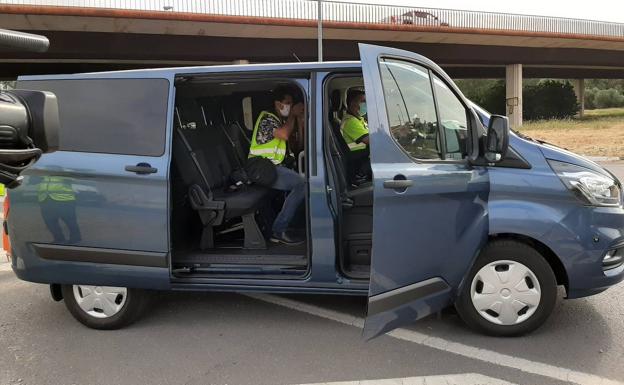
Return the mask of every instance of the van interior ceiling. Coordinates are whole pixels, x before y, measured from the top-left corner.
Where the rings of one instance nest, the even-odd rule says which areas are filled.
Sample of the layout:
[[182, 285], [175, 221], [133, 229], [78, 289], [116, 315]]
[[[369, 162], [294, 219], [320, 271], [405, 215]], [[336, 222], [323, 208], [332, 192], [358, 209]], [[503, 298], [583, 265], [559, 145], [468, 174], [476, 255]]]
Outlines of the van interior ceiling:
[[[282, 206], [285, 193], [255, 184], [238, 184], [237, 172], [243, 168], [248, 156], [255, 120], [263, 110], [274, 110], [271, 91], [279, 86], [286, 86], [293, 90], [295, 102], [305, 102], [304, 92], [293, 79], [249, 79], [221, 80], [198, 76], [177, 78], [173, 139], [171, 177], [172, 205], [172, 271], [177, 277], [200, 276], [266, 276], [300, 277], [306, 273], [309, 265], [307, 242], [297, 246], [277, 244], [269, 242], [272, 222]], [[289, 149], [297, 160], [305, 150], [303, 135], [298, 135], [297, 141], [289, 141]], [[303, 204], [295, 222], [290, 225], [307, 234], [306, 208]], [[305, 176], [305, 162], [294, 162], [296, 171]]]
[[347, 95], [350, 89], [364, 90], [363, 79], [360, 73], [356, 75], [338, 75], [329, 79], [325, 85], [327, 119], [326, 123], [325, 148], [328, 169], [332, 171], [334, 189], [337, 193], [337, 214], [339, 268], [347, 277], [358, 279], [368, 279], [370, 272], [372, 241], [373, 215], [373, 186], [370, 173], [361, 174], [361, 166], [364, 162], [370, 169], [370, 162], [368, 158], [368, 152], [352, 152], [343, 137], [341, 131], [341, 122], [347, 111]]

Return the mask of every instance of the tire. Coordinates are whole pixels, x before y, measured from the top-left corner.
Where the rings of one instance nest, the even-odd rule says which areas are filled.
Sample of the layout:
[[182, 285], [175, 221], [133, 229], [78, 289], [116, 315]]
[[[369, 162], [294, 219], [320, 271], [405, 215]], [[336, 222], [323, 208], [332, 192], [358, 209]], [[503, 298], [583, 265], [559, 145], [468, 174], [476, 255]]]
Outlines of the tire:
[[489, 243], [482, 251], [467, 277], [456, 301], [455, 306], [460, 316], [468, 326], [480, 332], [494, 336], [517, 336], [529, 333], [540, 327], [551, 314], [556, 302], [557, 292], [556, 278], [551, 267], [540, 253], [527, 244], [512, 240], [498, 240]]
[[[122, 328], [136, 321], [143, 312], [146, 306], [148, 299], [148, 295], [146, 291], [138, 289], [107, 287], [101, 286], [63, 285], [62, 290], [64, 301], [67, 308], [74, 318], [86, 326], [90, 328], [102, 330], [112, 330]], [[89, 299], [96, 304], [89, 306], [84, 300], [95, 292], [96, 299]], [[92, 311], [86, 311], [85, 308], [92, 308]], [[83, 305], [79, 304], [80, 299]]]

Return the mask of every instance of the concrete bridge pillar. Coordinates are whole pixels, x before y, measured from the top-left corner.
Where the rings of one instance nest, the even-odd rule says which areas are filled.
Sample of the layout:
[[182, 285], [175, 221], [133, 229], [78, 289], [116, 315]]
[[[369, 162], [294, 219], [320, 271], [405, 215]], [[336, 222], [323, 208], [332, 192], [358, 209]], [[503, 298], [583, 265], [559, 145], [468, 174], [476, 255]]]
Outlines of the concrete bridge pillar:
[[584, 96], [585, 94], [584, 79], [574, 79], [573, 81], [574, 91], [576, 95], [579, 106], [579, 110], [578, 114], [581, 119], [584, 115]]
[[513, 128], [517, 128], [521, 126], [523, 122], [522, 111], [522, 64], [508, 64], [506, 67], [506, 112], [509, 119], [510, 127]]

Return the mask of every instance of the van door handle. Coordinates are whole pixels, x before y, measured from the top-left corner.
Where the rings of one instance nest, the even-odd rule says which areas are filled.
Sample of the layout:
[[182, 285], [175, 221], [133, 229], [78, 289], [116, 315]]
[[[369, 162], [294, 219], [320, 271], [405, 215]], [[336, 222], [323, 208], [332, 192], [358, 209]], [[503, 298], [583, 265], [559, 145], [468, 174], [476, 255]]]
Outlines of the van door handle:
[[404, 190], [413, 185], [413, 181], [411, 180], [394, 179], [392, 180], [387, 180], [383, 182], [383, 187], [387, 189]]
[[150, 163], [145, 163], [141, 162], [143, 163], [139, 163], [136, 165], [129, 165], [125, 166], [125, 171], [132, 172], [137, 173], [135, 174], [143, 175], [155, 173], [158, 171], [157, 168], [151, 167]]

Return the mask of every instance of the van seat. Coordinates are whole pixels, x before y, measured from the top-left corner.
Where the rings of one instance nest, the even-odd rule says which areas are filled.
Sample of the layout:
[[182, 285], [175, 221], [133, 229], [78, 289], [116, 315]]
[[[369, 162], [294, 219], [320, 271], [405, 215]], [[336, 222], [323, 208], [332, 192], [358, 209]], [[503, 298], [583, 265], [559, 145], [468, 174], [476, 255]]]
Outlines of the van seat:
[[369, 206], [373, 206], [373, 182], [365, 182], [346, 191], [346, 196], [353, 201], [353, 205], [357, 207]]
[[173, 141], [173, 160], [177, 170], [189, 191], [188, 198], [194, 210], [198, 211], [204, 227], [200, 244], [201, 249], [214, 248], [214, 227], [222, 224], [224, 219], [241, 217], [244, 230], [244, 247], [252, 249], [266, 249], [266, 242], [255, 219], [255, 214], [263, 205], [271, 190], [257, 185], [247, 186], [243, 189], [231, 192], [227, 189], [230, 183], [229, 177], [234, 170], [240, 167], [237, 152], [243, 154], [244, 150], [233, 148], [222, 126], [206, 125], [200, 108], [193, 99], [179, 99], [176, 105], [176, 124]]
[[341, 153], [337, 139], [337, 136], [342, 135], [332, 130], [329, 136], [330, 149], [332, 157], [335, 161], [334, 162], [336, 172], [339, 186], [340, 196], [342, 202], [343, 208], [350, 208], [355, 206], [359, 207], [364, 206], [373, 206], [373, 183], [369, 181], [355, 185], [351, 184], [347, 178], [347, 162], [344, 161], [345, 154]]

